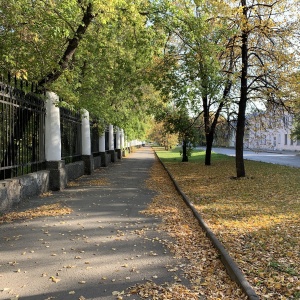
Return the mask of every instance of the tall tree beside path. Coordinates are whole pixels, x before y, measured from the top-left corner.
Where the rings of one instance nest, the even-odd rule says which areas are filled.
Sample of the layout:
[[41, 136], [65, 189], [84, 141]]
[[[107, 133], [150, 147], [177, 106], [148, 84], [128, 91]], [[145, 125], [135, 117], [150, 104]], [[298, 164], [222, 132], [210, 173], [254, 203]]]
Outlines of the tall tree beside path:
[[185, 109], [189, 111], [192, 119], [202, 114], [204, 122], [204, 130], [206, 141], [206, 152], [205, 165], [211, 165], [211, 152], [216, 128], [223, 109], [228, 103], [232, 84], [233, 76], [232, 63], [224, 63], [224, 58], [228, 59], [226, 48], [224, 47], [230, 37], [231, 29], [228, 30], [223, 18], [217, 18], [218, 13], [223, 12], [227, 5], [218, 1], [192, 1], [183, 0], [175, 2], [169, 1], [158, 1], [161, 5], [160, 12], [155, 19], [168, 34], [169, 38], [165, 47], [165, 58], [159, 66], [160, 73], [158, 86], [167, 99], [172, 102], [180, 109]]
[[300, 78], [300, 71], [297, 71], [295, 75], [292, 79], [293, 93], [297, 98], [296, 97], [296, 101], [293, 101], [293, 109], [294, 117], [293, 115], [294, 126], [292, 135], [294, 139], [295, 138], [300, 140], [300, 95], [300, 85], [299, 86]]
[[291, 99], [291, 92], [289, 84], [299, 63], [299, 55], [297, 47], [299, 30], [299, 18], [296, 16], [299, 11], [299, 2], [295, 1], [277, 0], [267, 0], [263, 1], [251, 0], [231, 1], [231, 16], [228, 20], [228, 26], [235, 29], [235, 33], [231, 39], [230, 49], [234, 49], [237, 62], [236, 66], [240, 79], [236, 139], [236, 169], [237, 177], [245, 177], [246, 173], [244, 163], [243, 152], [246, 112], [250, 100], [254, 103], [270, 101], [279, 105], [286, 105]]

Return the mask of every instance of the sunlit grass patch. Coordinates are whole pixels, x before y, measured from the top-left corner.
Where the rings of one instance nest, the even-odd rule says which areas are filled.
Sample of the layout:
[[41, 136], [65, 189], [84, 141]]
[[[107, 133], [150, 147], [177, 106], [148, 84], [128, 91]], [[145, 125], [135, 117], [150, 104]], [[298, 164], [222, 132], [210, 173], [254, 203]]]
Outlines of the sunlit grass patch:
[[[262, 299], [270, 298], [275, 299], [299, 299], [300, 283], [300, 182], [300, 169], [252, 161], [245, 161], [247, 177], [237, 180], [232, 179], [235, 175], [235, 158], [222, 155], [212, 155], [212, 166], [204, 166], [204, 156], [196, 155], [197, 159], [188, 163], [172, 162], [168, 158], [171, 154], [164, 151], [156, 151], [183, 190], [194, 204], [210, 227], [224, 244], [230, 253], [237, 261], [250, 281], [256, 288]], [[271, 267], [273, 261], [278, 262], [280, 267]]]
[[[165, 163], [170, 162], [181, 162], [182, 160], [182, 154], [181, 156], [182, 147], [176, 147], [167, 151], [162, 147], [153, 147], [156, 153], [159, 153], [159, 156]], [[193, 149], [191, 153], [191, 156], [189, 156], [189, 162], [204, 162], [205, 158], [205, 151], [197, 149]], [[214, 161], [216, 161], [223, 160], [224, 156], [225, 155], [214, 153]], [[229, 159], [233, 159], [231, 156]]]

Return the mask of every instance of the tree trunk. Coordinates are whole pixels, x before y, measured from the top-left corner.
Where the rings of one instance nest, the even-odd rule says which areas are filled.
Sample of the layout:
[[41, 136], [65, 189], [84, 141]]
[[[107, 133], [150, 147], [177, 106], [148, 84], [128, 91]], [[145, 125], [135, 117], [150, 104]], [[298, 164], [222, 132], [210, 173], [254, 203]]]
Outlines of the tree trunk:
[[[211, 165], [211, 155], [215, 132], [219, 117], [225, 103], [226, 98], [228, 95], [230, 91], [232, 83], [229, 79], [225, 86], [223, 93], [223, 99], [220, 103], [214, 117], [213, 121], [209, 129], [209, 124], [205, 125], [206, 130], [208, 131], [206, 134], [206, 148], [205, 161], [205, 165]], [[207, 118], [206, 122], [210, 121]]]
[[211, 165], [211, 155], [213, 142], [214, 132], [210, 131], [210, 133], [206, 135], [206, 146], [205, 161], [205, 165]]
[[59, 62], [58, 61], [59, 68], [56, 69], [47, 74], [47, 75], [38, 82], [38, 85], [41, 86], [52, 83], [58, 79], [62, 74], [65, 70], [69, 68], [69, 65], [78, 47], [80, 42], [83, 38], [89, 26], [93, 20], [96, 16], [93, 11], [93, 4], [89, 3], [86, 8], [80, 24], [75, 32], [74, 37], [68, 40], [68, 45]]
[[[248, 33], [246, 28], [242, 32], [242, 63], [241, 82], [240, 97], [238, 115], [237, 123], [236, 140], [236, 168], [237, 178], [246, 176], [245, 170], [243, 153], [244, 143], [245, 119], [247, 99], [247, 83], [248, 61]], [[246, 0], [242, 0], [243, 11], [243, 15], [246, 21], [247, 19], [247, 13]]]
[[205, 165], [211, 165], [211, 150], [212, 146], [213, 138], [211, 135], [210, 121], [209, 114], [208, 98], [207, 95], [204, 95], [203, 98], [203, 104], [204, 126], [205, 134], [206, 146]]
[[188, 162], [187, 149], [187, 142], [185, 138], [183, 141], [182, 148], [182, 152], [183, 150], [182, 155], [182, 162]]

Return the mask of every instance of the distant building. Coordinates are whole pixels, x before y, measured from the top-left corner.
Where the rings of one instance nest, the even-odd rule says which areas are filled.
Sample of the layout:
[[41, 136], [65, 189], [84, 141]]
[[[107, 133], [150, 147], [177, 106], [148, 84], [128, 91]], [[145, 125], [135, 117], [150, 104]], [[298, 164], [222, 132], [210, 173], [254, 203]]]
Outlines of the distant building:
[[[300, 139], [296, 139], [292, 137], [293, 123], [293, 115], [282, 109], [274, 109], [270, 108], [263, 112], [256, 113], [246, 116], [246, 126], [244, 138], [244, 149], [265, 150], [279, 150], [300, 151]], [[231, 134], [230, 142], [230, 146], [235, 146], [235, 130], [232, 130], [233, 134]]]

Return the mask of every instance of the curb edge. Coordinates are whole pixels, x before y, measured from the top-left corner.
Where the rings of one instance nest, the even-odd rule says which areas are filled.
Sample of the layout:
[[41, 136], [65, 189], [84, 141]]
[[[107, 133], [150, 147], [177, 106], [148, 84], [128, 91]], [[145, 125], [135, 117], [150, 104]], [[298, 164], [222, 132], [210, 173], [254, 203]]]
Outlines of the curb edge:
[[227, 271], [232, 280], [236, 282], [247, 296], [249, 300], [258, 300], [260, 299], [251, 286], [238, 266], [235, 262], [231, 257], [223, 245], [216, 236], [207, 225], [199, 213], [189, 199], [185, 194], [180, 188], [176, 181], [165, 165], [158, 156], [154, 150], [154, 152], [159, 161], [162, 165], [168, 174], [174, 185], [176, 189], [182, 197], [187, 206], [191, 209], [199, 224], [204, 231], [206, 235], [211, 241], [213, 245], [219, 253], [221, 260]]

